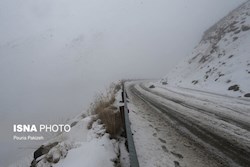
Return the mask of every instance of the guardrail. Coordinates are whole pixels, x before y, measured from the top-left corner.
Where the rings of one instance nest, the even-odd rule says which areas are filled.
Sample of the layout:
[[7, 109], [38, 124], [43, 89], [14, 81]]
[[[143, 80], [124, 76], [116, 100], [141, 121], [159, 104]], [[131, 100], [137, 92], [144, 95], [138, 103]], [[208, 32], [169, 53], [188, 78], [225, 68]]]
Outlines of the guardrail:
[[123, 125], [125, 132], [127, 140], [128, 146], [129, 155], [130, 161], [130, 167], [139, 167], [139, 164], [136, 151], [132, 134], [130, 124], [129, 117], [128, 115], [129, 111], [127, 105], [127, 95], [125, 89], [124, 83], [123, 82], [122, 88], [123, 92], [122, 93], [122, 102], [124, 102], [124, 106], [120, 107], [121, 117], [122, 117]]

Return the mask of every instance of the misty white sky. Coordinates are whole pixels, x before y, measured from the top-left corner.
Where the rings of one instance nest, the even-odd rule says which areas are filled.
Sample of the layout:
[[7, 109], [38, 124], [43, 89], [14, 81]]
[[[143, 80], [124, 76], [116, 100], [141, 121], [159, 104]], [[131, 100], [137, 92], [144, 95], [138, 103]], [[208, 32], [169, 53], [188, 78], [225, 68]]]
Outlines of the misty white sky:
[[[180, 61], [189, 54], [202, 37], [202, 33], [230, 11], [241, 4], [244, 0], [133, 0], [0, 0], [0, 7], [0, 89], [0, 114], [1, 146], [11, 140], [12, 124], [17, 123], [49, 122], [65, 120], [86, 109], [96, 93], [105, 89], [112, 82], [124, 78], [159, 78], [163, 76]], [[4, 149], [0, 154], [0, 164], [8, 164], [2, 160], [9, 154]]]

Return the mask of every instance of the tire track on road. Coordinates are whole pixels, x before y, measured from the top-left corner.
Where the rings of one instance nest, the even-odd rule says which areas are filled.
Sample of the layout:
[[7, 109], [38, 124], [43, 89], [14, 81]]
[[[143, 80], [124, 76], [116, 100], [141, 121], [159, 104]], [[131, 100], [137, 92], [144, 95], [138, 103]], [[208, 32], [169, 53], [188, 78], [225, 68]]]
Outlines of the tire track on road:
[[155, 100], [148, 97], [144, 95], [140, 92], [133, 86], [131, 88], [130, 86], [131, 92], [143, 101], [148, 103], [159, 110], [164, 113], [173, 120], [174, 120], [179, 123], [178, 124], [187, 129], [194, 135], [220, 152], [224, 154], [224, 156], [222, 156], [217, 152], [216, 154], [220, 156], [222, 158], [227, 161], [228, 166], [242, 166], [246, 167], [250, 165], [250, 161], [249, 157], [250, 153], [247, 149], [240, 147], [238, 147], [228, 139], [222, 137], [215, 134], [212, 129], [205, 128], [200, 125], [197, 121], [183, 114], [173, 110]]
[[[214, 111], [205, 110], [201, 108], [196, 106], [192, 106], [188, 104], [181, 100], [172, 99], [159, 93], [151, 91], [147, 88], [144, 86], [140, 85], [140, 87], [146, 91], [147, 91], [158, 96], [173, 102], [178, 103], [178, 104], [183, 106], [184, 107], [198, 111], [203, 113], [204, 114], [211, 116], [217, 116], [215, 117], [231, 124], [235, 125], [244, 129], [248, 131], [250, 131], [250, 123], [248, 122], [242, 122], [242, 120], [235, 120], [236, 118], [233, 119], [233, 118], [225, 114], [218, 113], [212, 112]], [[172, 92], [174, 93], [173, 90]]]

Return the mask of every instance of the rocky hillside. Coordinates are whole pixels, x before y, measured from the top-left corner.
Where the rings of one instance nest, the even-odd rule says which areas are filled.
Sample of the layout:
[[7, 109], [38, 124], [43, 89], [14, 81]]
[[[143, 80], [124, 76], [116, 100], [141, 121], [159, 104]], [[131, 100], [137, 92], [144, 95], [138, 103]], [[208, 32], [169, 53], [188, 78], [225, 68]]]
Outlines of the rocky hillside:
[[179, 64], [176, 68], [171, 71], [161, 80], [161, 84], [165, 85], [166, 84], [176, 86], [207, 91], [237, 97], [249, 98], [250, 94], [250, 2], [248, 1], [236, 9], [231, 12], [217, 23], [205, 32], [201, 41], [194, 49], [191, 55], [183, 62]]

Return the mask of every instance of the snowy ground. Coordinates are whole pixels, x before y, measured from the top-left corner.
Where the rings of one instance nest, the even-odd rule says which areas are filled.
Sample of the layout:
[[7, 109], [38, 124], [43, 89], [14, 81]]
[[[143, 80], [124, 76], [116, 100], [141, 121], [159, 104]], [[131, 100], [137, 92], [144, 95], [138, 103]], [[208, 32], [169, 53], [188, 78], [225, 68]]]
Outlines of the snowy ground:
[[243, 99], [238, 99], [230, 97], [192, 90], [172, 87], [164, 88], [158, 87], [152, 88], [148, 88], [152, 83], [137, 84], [139, 83], [130, 83], [127, 87], [128, 93], [131, 98], [129, 106], [131, 111], [130, 117], [140, 164], [144, 166], [222, 166], [245, 166], [249, 165], [248, 156], [250, 152], [250, 102]]
[[[60, 158], [59, 163], [55, 164], [48, 163], [45, 159], [40, 161], [37, 165], [37, 167], [49, 167], [52, 165], [55, 167], [68, 167], [72, 166], [76, 167], [89, 166], [104, 166], [109, 167], [113, 166], [114, 162], [113, 161], [117, 158], [118, 150], [118, 142], [115, 140], [110, 140], [109, 135], [105, 131], [103, 125], [99, 124], [98, 125], [98, 121], [93, 123], [92, 129], [88, 130], [87, 127], [92, 118], [90, 117], [82, 118], [78, 117], [75, 121], [79, 122], [73, 127], [69, 133], [64, 133], [52, 139], [44, 144], [52, 143], [56, 141], [60, 143], [52, 149], [50, 151], [46, 156], [52, 155], [53, 159]], [[19, 162], [15, 164], [11, 165], [11, 167], [25, 167], [29, 166], [33, 158], [33, 153], [30, 156]]]
[[[129, 165], [128, 153], [125, 146], [125, 139], [121, 137], [116, 140], [114, 139], [110, 139], [110, 135], [106, 131], [104, 126], [100, 120], [95, 120], [91, 127], [89, 127], [89, 123], [97, 116], [94, 115], [90, 116], [86, 116], [83, 114], [72, 119], [67, 123], [73, 125], [69, 133], [65, 132], [47, 141], [44, 145], [47, 145], [55, 142], [59, 142], [57, 145], [50, 149], [48, 153], [38, 158], [42, 160], [37, 163], [37, 167], [97, 167], [113, 167], [117, 165], [121, 165], [121, 167], [128, 167]], [[12, 167], [25, 167], [30, 166], [31, 162], [33, 159], [33, 152], [29, 156], [9, 166]], [[118, 106], [121, 98], [121, 92], [119, 91], [116, 96], [115, 106]], [[53, 161], [59, 161], [56, 163], [49, 163], [47, 160], [49, 156]]]

